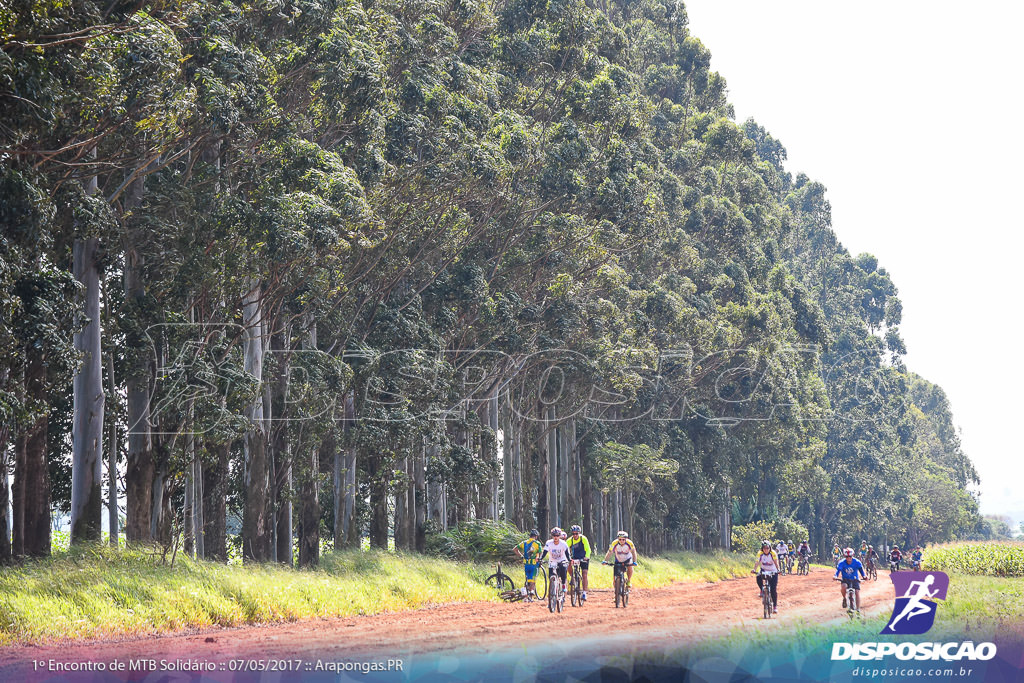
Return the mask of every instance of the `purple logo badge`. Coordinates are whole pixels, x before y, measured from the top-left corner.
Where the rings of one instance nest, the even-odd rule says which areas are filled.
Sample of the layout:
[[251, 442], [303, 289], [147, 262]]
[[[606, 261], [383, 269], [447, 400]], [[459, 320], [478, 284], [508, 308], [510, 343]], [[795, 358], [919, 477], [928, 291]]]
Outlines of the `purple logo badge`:
[[926, 633], [933, 625], [938, 604], [933, 599], [946, 599], [950, 579], [945, 573], [936, 571], [890, 572], [890, 578], [894, 585], [896, 600], [892, 615], [882, 634], [892, 634], [913, 635]]

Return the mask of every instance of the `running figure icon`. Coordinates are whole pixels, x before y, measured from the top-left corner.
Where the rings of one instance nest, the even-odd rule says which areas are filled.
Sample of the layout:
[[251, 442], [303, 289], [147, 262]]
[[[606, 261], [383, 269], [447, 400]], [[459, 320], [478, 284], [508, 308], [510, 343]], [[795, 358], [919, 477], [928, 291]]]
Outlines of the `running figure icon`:
[[949, 577], [941, 572], [902, 572], [890, 574], [897, 595], [891, 619], [881, 633], [920, 634], [927, 632], [933, 626], [937, 607], [936, 599], [945, 599], [949, 584]]

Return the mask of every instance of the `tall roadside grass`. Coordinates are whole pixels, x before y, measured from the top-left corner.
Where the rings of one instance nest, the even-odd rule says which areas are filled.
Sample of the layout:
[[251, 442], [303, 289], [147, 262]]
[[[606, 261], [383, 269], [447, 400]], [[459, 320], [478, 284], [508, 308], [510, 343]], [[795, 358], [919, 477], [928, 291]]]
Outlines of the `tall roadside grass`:
[[146, 553], [100, 549], [0, 570], [0, 644], [148, 634], [214, 626], [233, 626], [318, 617], [335, 617], [412, 609], [431, 604], [493, 598], [493, 591], [482, 585], [483, 568], [444, 560], [379, 552], [353, 552], [328, 555], [316, 571], [298, 571], [271, 565], [241, 566], [192, 561], [180, 556], [172, 569]]
[[1024, 543], [1016, 542], [966, 542], [940, 545], [927, 548], [923, 557], [924, 568], [928, 569], [974, 575], [982, 575], [1002, 577], [1024, 577]]
[[[484, 578], [494, 571], [494, 565], [380, 551], [351, 551], [324, 555], [319, 569], [298, 571], [274, 565], [241, 566], [195, 561], [179, 555], [173, 568], [161, 563], [158, 557], [145, 552], [97, 548], [85, 551], [74, 550], [46, 560], [32, 561], [18, 567], [0, 568], [0, 645], [67, 640], [96, 639], [169, 632], [218, 626], [235, 626], [321, 617], [339, 617], [414, 609], [434, 604], [497, 599], [494, 590], [483, 585]], [[633, 579], [636, 587], [656, 587], [683, 580], [710, 581], [745, 574], [748, 563], [728, 554], [708, 555], [677, 553], [661, 558], [644, 558]], [[595, 558], [591, 564], [591, 585], [595, 588], [611, 587], [611, 570]], [[504, 564], [504, 569], [521, 587], [523, 576], [520, 564]]]

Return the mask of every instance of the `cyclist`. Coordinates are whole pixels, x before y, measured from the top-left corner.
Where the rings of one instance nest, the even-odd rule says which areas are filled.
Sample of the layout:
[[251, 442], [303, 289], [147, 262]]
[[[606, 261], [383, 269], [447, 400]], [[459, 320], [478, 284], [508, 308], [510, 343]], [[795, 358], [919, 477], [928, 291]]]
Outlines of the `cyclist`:
[[578, 525], [573, 525], [570, 530], [572, 535], [567, 541], [571, 559], [579, 561], [582, 577], [582, 600], [587, 601], [589, 558], [591, 551], [589, 541], [585, 535], [582, 535], [582, 528]]
[[809, 544], [809, 540], [803, 541], [798, 548], [798, 552], [799, 556], [809, 563], [811, 555], [811, 550]]
[[549, 572], [557, 573], [560, 578], [564, 591], [567, 581], [567, 568], [569, 563], [568, 556], [568, 546], [562, 539], [562, 529], [555, 527], [551, 529], [551, 538], [545, 545], [540, 559], [542, 560], [549, 555]]
[[841, 584], [841, 591], [843, 598], [843, 609], [847, 608], [846, 587], [850, 586], [854, 589], [858, 608], [857, 611], [860, 612], [860, 577], [866, 578], [866, 574], [862, 563], [854, 557], [854, 553], [853, 549], [848, 547], [843, 551], [844, 559], [837, 564], [836, 571], [834, 578], [837, 579], [842, 575]]
[[792, 540], [787, 541], [788, 557], [789, 557], [788, 564], [789, 573], [792, 573], [793, 567], [797, 566], [796, 565], [796, 555], [797, 557], [796, 547]]
[[900, 568], [900, 564], [902, 560], [902, 554], [900, 550], [898, 545], [894, 545], [890, 553], [889, 557], [889, 561], [891, 564], [895, 564], [897, 572]]
[[922, 562], [922, 551], [920, 546], [916, 546], [913, 551], [911, 557], [911, 570], [920, 570]]
[[862, 562], [866, 559], [867, 551], [868, 546], [866, 540], [862, 540], [861, 546], [859, 550], [859, 555]]
[[[767, 539], [762, 541], [761, 549], [756, 561], [755, 566], [751, 573], [757, 574], [757, 582], [760, 592], [759, 597], [763, 597], [764, 589], [770, 590], [773, 608], [773, 613], [777, 613], [778, 595], [777, 589], [778, 583], [778, 576], [781, 571], [781, 564], [778, 556]], [[763, 575], [767, 575], [767, 586], [764, 585], [765, 580]]]
[[833, 563], [838, 563], [840, 559], [841, 555], [841, 548], [837, 542], [832, 549], [832, 557]]
[[876, 551], [873, 547], [874, 546], [869, 544], [866, 556], [866, 563], [868, 567], [877, 566], [878, 559], [878, 555]]
[[785, 561], [785, 558], [788, 557], [788, 546], [784, 541], [780, 539], [777, 543], [775, 549], [777, 557], [780, 561]]
[[538, 540], [539, 536], [539, 531], [533, 528], [529, 533], [529, 539], [517, 545], [514, 550], [524, 561], [525, 580], [528, 594], [531, 598], [536, 595], [535, 584], [536, 575], [540, 560], [539, 556], [543, 548]]
[[638, 563], [638, 554], [634, 545], [625, 531], [619, 531], [616, 540], [609, 548], [604, 558], [605, 563], [613, 554], [615, 559], [615, 565], [622, 564], [626, 565], [627, 575], [627, 584], [632, 581], [633, 567]]

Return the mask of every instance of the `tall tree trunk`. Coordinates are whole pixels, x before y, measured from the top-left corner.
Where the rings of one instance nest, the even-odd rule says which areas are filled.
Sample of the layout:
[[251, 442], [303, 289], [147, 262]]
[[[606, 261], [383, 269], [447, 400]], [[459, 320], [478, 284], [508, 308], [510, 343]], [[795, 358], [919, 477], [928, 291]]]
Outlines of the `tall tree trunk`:
[[[290, 361], [284, 340], [290, 335], [286, 330], [273, 333], [270, 340], [275, 357], [277, 372], [276, 380], [272, 385], [272, 428], [271, 432], [272, 460], [274, 464], [274, 504], [276, 531], [276, 561], [291, 567], [293, 555], [293, 538], [292, 465], [287, 445], [287, 437], [288, 417], [285, 411], [285, 403], [290, 375]], [[315, 329], [312, 333], [315, 340]]]
[[246, 411], [250, 427], [245, 439], [245, 494], [242, 533], [243, 558], [247, 561], [268, 561], [271, 555], [271, 528], [269, 516], [270, 483], [266, 432], [262, 374], [264, 350], [264, 325], [260, 284], [250, 281], [248, 290], [243, 297], [244, 355], [244, 370], [255, 377], [261, 388], [260, 392]]
[[[21, 472], [16, 471], [16, 482], [20, 478], [20, 485], [16, 483], [23, 496], [23, 553], [31, 558], [49, 556], [51, 551], [51, 529], [50, 488], [47, 452], [48, 418], [44, 413], [29, 427], [23, 437], [24, 465]], [[49, 399], [46, 383], [46, 365], [40, 349], [26, 348], [27, 363], [25, 374], [26, 397], [40, 405], [48, 405]]]
[[[107, 421], [109, 426], [107, 471], [108, 477], [108, 499], [107, 503], [108, 511], [109, 540], [111, 547], [119, 547], [119, 532], [120, 523], [118, 511], [118, 472], [119, 436], [117, 420], [115, 415]], [[109, 353], [106, 357], [108, 385], [111, 397], [116, 396], [116, 384], [113, 360], [113, 354]]]
[[358, 549], [360, 541], [355, 518], [356, 476], [356, 451], [352, 441], [352, 431], [355, 425], [355, 405], [354, 390], [350, 389], [344, 396], [344, 447], [335, 449], [335, 469], [334, 473], [335, 497], [335, 550], [350, 546]]
[[[152, 541], [151, 521], [154, 468], [150, 419], [150, 380], [153, 372], [152, 361], [146, 355], [150, 347], [144, 335], [129, 334], [128, 345], [143, 357], [130, 370], [126, 378], [128, 445], [126, 472], [126, 540], [130, 543], [143, 543]], [[126, 231], [124, 278], [125, 299], [130, 311], [130, 317], [140, 322], [144, 320], [145, 301], [144, 262], [139, 242], [142, 238], [132, 229]], [[125, 202], [125, 209], [130, 211], [141, 206], [144, 190], [144, 180], [140, 178], [131, 183]]]
[[10, 503], [10, 493], [8, 476], [10, 471], [8, 451], [8, 444], [10, 432], [9, 426], [5, 424], [0, 424], [0, 566], [9, 564], [12, 558], [10, 537], [11, 531], [8, 514]]
[[414, 545], [417, 552], [425, 552], [426, 531], [425, 526], [427, 511], [425, 465], [425, 451], [421, 442], [415, 452], [414, 464], [415, 510]]
[[72, 544], [87, 542], [99, 542], [102, 537], [102, 472], [103, 464], [102, 451], [105, 396], [102, 383], [103, 377], [100, 320], [100, 277], [98, 259], [98, 238], [75, 239], [72, 247], [73, 277], [84, 286], [83, 307], [84, 326], [74, 334], [74, 348], [83, 354], [82, 364], [73, 378], [72, 473], [70, 540]]
[[320, 523], [321, 511], [319, 501], [319, 483], [320, 461], [330, 457], [337, 450], [333, 436], [329, 435], [317, 448], [308, 448], [309, 457], [305, 463], [301, 463], [298, 469], [298, 482], [300, 507], [298, 536], [299, 548], [298, 567], [303, 568], [314, 567], [318, 565], [320, 557]]
[[507, 402], [503, 401], [500, 405], [501, 424], [502, 469], [503, 519], [514, 524], [518, 524], [518, 519], [516, 514], [513, 460], [513, 439], [511, 429], [510, 411]]
[[388, 506], [389, 481], [391, 476], [391, 470], [386, 465], [385, 456], [378, 453], [369, 459], [370, 468], [368, 474], [370, 482], [371, 527], [370, 546], [386, 550], [388, 546], [388, 533], [389, 529]]
[[203, 489], [205, 494], [203, 500], [204, 541], [207, 559], [227, 563], [226, 534], [226, 501], [228, 493], [228, 476], [231, 444], [227, 442], [206, 447], [217, 457], [215, 461], [203, 468]]
[[547, 495], [547, 505], [550, 517], [548, 521], [551, 526], [559, 526], [561, 523], [559, 505], [559, 477], [557, 429], [555, 425], [554, 408], [548, 408], [545, 415], [544, 428], [546, 432], [544, 439], [546, 444], [545, 453], [547, 461], [548, 486]]
[[[25, 510], [25, 488], [26, 448], [27, 444], [24, 434], [17, 434], [14, 443], [14, 456], [12, 489], [11, 493], [12, 503], [12, 545], [11, 552], [13, 557], [23, 557], [25, 553], [25, 530], [24, 526]], [[16, 385], [20, 394], [19, 398], [23, 398], [24, 378], [22, 373]]]

